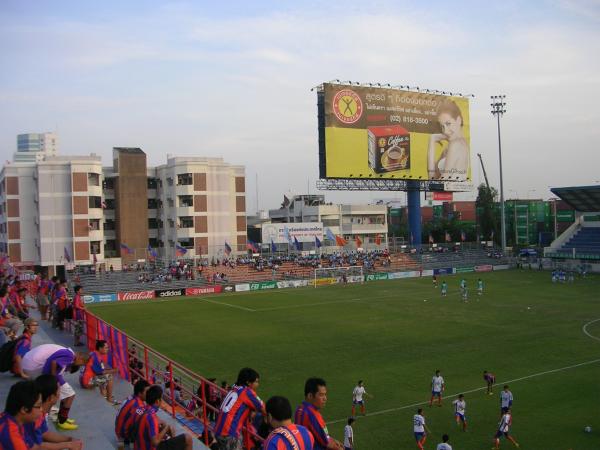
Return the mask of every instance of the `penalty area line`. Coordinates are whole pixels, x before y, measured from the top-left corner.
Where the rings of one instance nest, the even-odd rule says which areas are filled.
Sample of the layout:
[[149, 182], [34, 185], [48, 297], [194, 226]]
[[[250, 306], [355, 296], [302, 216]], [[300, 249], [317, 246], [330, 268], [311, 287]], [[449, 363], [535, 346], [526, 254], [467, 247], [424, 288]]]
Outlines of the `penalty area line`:
[[[525, 380], [553, 373], [564, 371], [600, 362], [600, 359], [596, 359], [581, 363], [536, 373], [521, 377], [496, 383], [496, 385], [507, 384]], [[369, 413], [365, 416], [357, 416], [356, 419], [380, 415], [425, 405], [429, 403], [429, 401], [423, 401], [419, 402]], [[451, 397], [455, 397], [462, 393], [463, 394], [467, 394], [485, 390], [487, 386], [477, 388], [460, 392], [453, 394], [446, 395], [446, 398]], [[348, 420], [346, 418], [345, 418], [327, 422], [330, 424], [340, 423]]]
[[219, 305], [222, 305], [242, 310], [249, 312], [256, 312], [257, 310], [249, 308], [220, 301], [216, 301], [205, 298], [204, 299], [200, 298], [200, 301], [202, 301]]

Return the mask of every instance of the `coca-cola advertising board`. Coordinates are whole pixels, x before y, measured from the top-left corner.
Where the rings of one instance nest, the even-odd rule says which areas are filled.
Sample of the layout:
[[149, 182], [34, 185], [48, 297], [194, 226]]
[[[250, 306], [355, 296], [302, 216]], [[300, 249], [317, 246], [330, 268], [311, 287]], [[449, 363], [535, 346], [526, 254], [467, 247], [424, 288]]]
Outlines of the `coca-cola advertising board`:
[[140, 300], [149, 299], [155, 298], [155, 290], [145, 290], [147, 291], [127, 292], [118, 292], [118, 301]]
[[216, 286], [194, 287], [185, 289], [185, 296], [195, 296], [208, 295], [217, 293], [221, 293], [223, 289], [223, 285], [214, 285]]

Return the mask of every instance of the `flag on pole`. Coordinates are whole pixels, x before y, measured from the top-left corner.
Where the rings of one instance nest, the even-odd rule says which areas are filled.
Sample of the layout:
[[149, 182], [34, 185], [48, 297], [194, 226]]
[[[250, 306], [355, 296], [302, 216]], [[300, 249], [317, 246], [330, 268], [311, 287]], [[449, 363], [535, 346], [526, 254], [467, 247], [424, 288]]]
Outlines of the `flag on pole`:
[[71, 261], [71, 257], [68, 250], [67, 249], [66, 245], [64, 248], [64, 257], [66, 261], [70, 263]]
[[123, 243], [120, 244], [121, 253], [122, 255], [123, 251], [126, 251], [127, 254], [132, 254], [134, 253], [133, 249], [130, 248], [127, 244]]
[[227, 256], [231, 255], [232, 249], [229, 244], [225, 241], [224, 251]]
[[92, 256], [92, 260], [94, 265], [97, 264], [98, 260], [97, 262], [97, 257], [96, 253], [93, 253]]
[[156, 250], [154, 250], [149, 244], [148, 246], [148, 250], [150, 257], [154, 259], [158, 257]]
[[330, 240], [335, 242], [336, 241], [336, 237], [335, 236], [332, 232], [330, 228], [327, 228], [326, 231], [326, 239]]
[[347, 242], [342, 236], [336, 235], [335, 238], [336, 243], [338, 246], [342, 246], [342, 247], [346, 245], [347, 243]]
[[293, 242], [294, 240], [294, 245], [297, 251], [300, 251], [301, 249], [301, 245], [295, 236], [294, 235]]
[[375, 238], [375, 243], [377, 246], [381, 245], [381, 235], [379, 234], [377, 234]]
[[445, 235], [445, 240], [446, 242], [450, 242], [451, 241], [451, 237], [449, 233], [446, 230]]
[[360, 235], [355, 235], [355, 241], [357, 248], [362, 247], [362, 241], [359, 236]]
[[316, 248], [321, 248], [322, 246], [321, 240], [316, 236], [315, 237], [315, 244]]
[[246, 248], [254, 253], [258, 253], [259, 252], [258, 245], [254, 242], [253, 241], [248, 239], [246, 244]]
[[285, 226], [284, 229], [284, 236], [288, 243], [291, 243], [292, 240], [291, 237], [289, 230], [287, 226]]
[[107, 205], [105, 201], [102, 201], [101, 203], [101, 207], [102, 209], [106, 209], [107, 207]]
[[466, 241], [466, 236], [465, 232], [461, 230], [461, 240], [462, 242]]
[[179, 256], [184, 256], [187, 252], [188, 250], [185, 248], [177, 244], [176, 245], [176, 254]]
[[271, 238], [271, 252], [274, 253], [275, 253], [277, 248], [273, 240]]
[[429, 243], [432, 244], [434, 243], [434, 239], [431, 233], [429, 235]]

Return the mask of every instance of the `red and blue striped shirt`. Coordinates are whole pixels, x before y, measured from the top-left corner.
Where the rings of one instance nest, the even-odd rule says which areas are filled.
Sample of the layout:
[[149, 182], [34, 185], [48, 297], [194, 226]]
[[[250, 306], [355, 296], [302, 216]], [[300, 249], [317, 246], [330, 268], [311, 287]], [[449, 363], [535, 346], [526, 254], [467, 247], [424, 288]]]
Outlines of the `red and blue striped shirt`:
[[158, 408], [153, 406], [148, 406], [140, 417], [134, 444], [134, 450], [154, 450], [157, 448], [152, 445], [152, 440], [159, 432], [159, 421], [156, 415]]
[[323, 450], [327, 448], [330, 439], [325, 422], [319, 410], [309, 403], [304, 400], [297, 409], [295, 413], [295, 418], [294, 422], [307, 428], [315, 439], [314, 450]]
[[301, 425], [297, 425], [291, 424], [291, 425], [275, 428], [269, 435], [263, 444], [263, 450], [313, 450], [314, 438], [307, 428]]
[[118, 438], [123, 439], [128, 439], [133, 440], [131, 435], [135, 422], [142, 416], [146, 409], [146, 403], [136, 396], [132, 396], [124, 401], [115, 421], [115, 433]]
[[14, 418], [14, 417], [7, 413], [4, 412], [0, 414], [0, 448], [3, 450], [26, 450], [29, 448], [25, 442], [23, 426], [19, 425]]
[[242, 427], [245, 423], [251, 411], [264, 411], [264, 405], [262, 401], [250, 387], [235, 386], [235, 384], [223, 400], [215, 426], [214, 433], [217, 436], [226, 436], [238, 438]]
[[49, 431], [47, 423], [47, 414], [42, 414], [36, 422], [28, 423], [24, 424], [24, 433], [25, 441], [29, 449], [35, 445], [41, 445], [43, 441], [43, 434]]

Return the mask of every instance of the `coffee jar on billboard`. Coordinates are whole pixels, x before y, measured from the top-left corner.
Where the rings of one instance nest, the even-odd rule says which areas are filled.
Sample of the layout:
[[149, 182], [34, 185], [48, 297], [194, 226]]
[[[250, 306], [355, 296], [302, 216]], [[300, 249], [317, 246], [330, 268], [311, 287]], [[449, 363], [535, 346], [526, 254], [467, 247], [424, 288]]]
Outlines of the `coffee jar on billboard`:
[[392, 126], [372, 126], [367, 128], [368, 136], [368, 157], [369, 167], [376, 173], [385, 173], [400, 170], [405, 170], [410, 169], [410, 133], [405, 129], [397, 124]]

